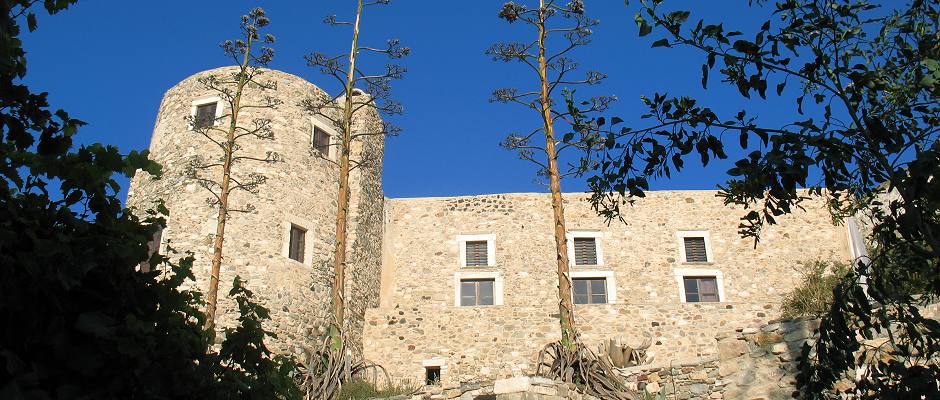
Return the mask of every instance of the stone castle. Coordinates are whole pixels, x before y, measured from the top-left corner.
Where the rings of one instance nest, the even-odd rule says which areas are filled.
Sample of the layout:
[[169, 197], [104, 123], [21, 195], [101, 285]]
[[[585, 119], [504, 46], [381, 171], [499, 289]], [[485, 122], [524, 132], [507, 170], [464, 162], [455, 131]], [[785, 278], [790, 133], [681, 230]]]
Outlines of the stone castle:
[[[430, 378], [446, 384], [531, 374], [539, 349], [559, 337], [551, 211], [548, 193], [519, 193], [453, 197], [388, 199], [383, 196], [381, 162], [355, 169], [352, 175], [346, 326], [356, 355], [383, 365], [393, 377], [422, 382]], [[858, 234], [833, 223], [822, 198], [807, 202], [804, 210], [787, 216], [765, 230], [758, 246], [736, 232], [743, 210], [725, 206], [714, 191], [654, 191], [623, 212], [626, 223], [607, 223], [593, 212], [582, 194], [565, 194], [576, 321], [585, 341], [593, 345], [617, 336], [635, 345], [648, 340], [647, 358], [658, 360], [693, 360], [716, 356], [716, 336], [779, 318], [781, 298], [801, 280], [797, 262], [819, 259], [848, 261], [856, 256]], [[283, 102], [276, 110], [249, 110], [244, 118], [270, 118], [276, 138], [243, 147], [249, 152], [278, 151], [284, 162], [246, 166], [268, 178], [257, 195], [234, 192], [233, 204], [252, 203], [255, 212], [233, 214], [227, 224], [220, 292], [224, 294], [235, 275], [241, 275], [271, 313], [269, 328], [279, 335], [271, 344], [276, 350], [300, 353], [318, 344], [328, 315], [337, 191], [337, 169], [323, 157], [334, 156], [328, 142], [336, 130], [302, 110], [300, 100], [323, 91], [300, 77], [268, 69], [265, 78], [277, 80], [277, 91], [267, 93]], [[207, 192], [186, 176], [186, 168], [195, 156], [214, 157], [219, 149], [192, 131], [190, 119], [206, 113], [224, 116], [224, 104], [197, 81], [199, 77], [233, 72], [227, 67], [194, 74], [167, 91], [160, 106], [150, 147], [151, 157], [165, 167], [159, 181], [141, 172], [133, 179], [126, 204], [141, 211], [162, 198], [170, 212], [159, 248], [194, 252], [197, 286], [204, 291], [208, 281], [217, 210], [206, 204]], [[372, 136], [352, 149], [354, 155], [382, 158], [384, 138]], [[219, 326], [231, 325], [236, 314], [234, 302], [220, 295]], [[356, 125], [379, 123], [378, 114], [361, 112], [355, 116]]]

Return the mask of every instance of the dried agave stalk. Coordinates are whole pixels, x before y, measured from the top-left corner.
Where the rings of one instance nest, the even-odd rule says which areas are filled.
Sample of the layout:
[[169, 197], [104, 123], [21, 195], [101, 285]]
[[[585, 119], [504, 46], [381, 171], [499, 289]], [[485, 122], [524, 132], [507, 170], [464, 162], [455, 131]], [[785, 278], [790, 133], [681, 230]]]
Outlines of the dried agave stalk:
[[372, 385], [378, 387], [380, 375], [384, 377], [386, 385], [391, 385], [391, 379], [384, 367], [366, 360], [353, 362], [350, 357], [345, 338], [341, 339], [342, 347], [335, 347], [333, 338], [327, 335], [322, 341], [318, 349], [310, 353], [307, 364], [302, 368], [298, 384], [304, 393], [304, 400], [329, 400], [337, 398], [344, 384], [357, 376], [363, 377], [372, 375]]
[[599, 357], [578, 339], [573, 343], [565, 344], [559, 341], [550, 343], [541, 350], [538, 356], [536, 375], [562, 381], [568, 383], [574, 383], [582, 387], [585, 393], [602, 399], [623, 400], [635, 400], [641, 398], [638, 394], [626, 386], [615, 371], [613, 366], [606, 357]]

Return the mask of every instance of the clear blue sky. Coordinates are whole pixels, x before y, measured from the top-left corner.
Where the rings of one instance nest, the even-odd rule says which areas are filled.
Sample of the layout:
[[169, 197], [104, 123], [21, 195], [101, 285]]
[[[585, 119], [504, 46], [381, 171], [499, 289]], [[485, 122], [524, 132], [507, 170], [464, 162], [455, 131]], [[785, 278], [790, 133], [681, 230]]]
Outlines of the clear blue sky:
[[[302, 56], [312, 51], [341, 52], [348, 48], [349, 30], [320, 23], [325, 15], [337, 14], [341, 19], [352, 14], [352, 1], [248, 1], [238, 0], [188, 1], [166, 0], [156, 2], [84, 0], [57, 16], [40, 18], [39, 31], [24, 35], [29, 65], [27, 81], [35, 90], [50, 91], [52, 104], [89, 123], [80, 133], [81, 141], [114, 144], [124, 151], [148, 147], [159, 102], [166, 89], [193, 73], [228, 64], [217, 45], [225, 39], [236, 37], [239, 17], [253, 6], [265, 7], [272, 22], [267, 31], [278, 37], [273, 68], [296, 74], [335, 93], [338, 89], [304, 63]], [[498, 87], [530, 85], [533, 78], [519, 65], [493, 62], [483, 53], [490, 44], [532, 33], [518, 24], [509, 25], [496, 17], [503, 0], [445, 1], [398, 0], [365, 16], [363, 28], [366, 43], [384, 43], [386, 38], [398, 38], [414, 52], [403, 61], [409, 72], [395, 87], [396, 98], [405, 104], [406, 114], [393, 120], [403, 128], [402, 135], [387, 140], [385, 167], [385, 193], [390, 197], [443, 196], [507, 192], [546, 191], [533, 182], [535, 168], [497, 145], [507, 133], [538, 125], [537, 116], [511, 105], [488, 103], [491, 91]], [[720, 111], [735, 112], [744, 105], [734, 89], [713, 80], [707, 93], [700, 88], [700, 54], [685, 50], [648, 47], [658, 34], [639, 39], [633, 19], [637, 4], [626, 7], [620, 0], [586, 0], [589, 14], [601, 20], [592, 44], [574, 56], [584, 65], [607, 73], [610, 78], [594, 90], [621, 98], [611, 111], [638, 127], [643, 109], [638, 96], [659, 91], [692, 95]], [[700, 16], [712, 21], [724, 17], [726, 29], [752, 30], [766, 19], [767, 12], [747, 10], [747, 0], [699, 1], [673, 1], [668, 6], [694, 9], [692, 20]], [[711, 189], [723, 181], [727, 163], [692, 168], [672, 179], [653, 182], [652, 189]], [[750, 111], [773, 119], [772, 111], [791, 104], [772, 100], [746, 103]], [[573, 177], [562, 184], [565, 191], [584, 191], [586, 184]]]

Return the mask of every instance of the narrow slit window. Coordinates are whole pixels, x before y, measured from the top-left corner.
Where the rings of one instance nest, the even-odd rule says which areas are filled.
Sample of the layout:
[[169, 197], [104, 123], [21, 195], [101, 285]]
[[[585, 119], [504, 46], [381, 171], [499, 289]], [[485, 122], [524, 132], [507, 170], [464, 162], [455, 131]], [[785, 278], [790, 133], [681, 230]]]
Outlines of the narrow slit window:
[[438, 366], [429, 366], [425, 368], [425, 385], [435, 386], [440, 385], [441, 379], [441, 368]]
[[194, 128], [199, 129], [210, 127], [214, 124], [216, 118], [217, 106], [216, 101], [211, 103], [201, 104], [197, 106], [194, 118]]
[[704, 237], [684, 237], [683, 241], [685, 252], [686, 262], [707, 262], [708, 260], [706, 243]]
[[465, 241], [466, 249], [466, 266], [489, 266], [488, 253], [488, 241]]
[[494, 293], [495, 279], [465, 279], [460, 281], [460, 306], [467, 306], [494, 305]]
[[577, 237], [573, 239], [575, 261], [575, 265], [597, 265], [597, 243], [595, 238], [579, 238]]
[[148, 242], [148, 258], [144, 261], [139, 264], [139, 270], [142, 272], [150, 272], [154, 267], [150, 265], [150, 260], [155, 254], [159, 254], [160, 246], [163, 232], [163, 228], [159, 228], [156, 232], [154, 232], [151, 238]]
[[607, 292], [606, 278], [574, 278], [572, 281], [573, 286], [574, 300], [574, 304], [604, 304], [608, 303]]
[[304, 262], [304, 256], [305, 238], [306, 230], [295, 225], [291, 225], [289, 243], [289, 249], [288, 253], [289, 258], [299, 262]]
[[686, 302], [716, 302], [720, 301], [719, 297], [716, 277], [683, 277]]
[[318, 152], [324, 157], [329, 157], [330, 139], [330, 135], [324, 130], [314, 125], [313, 132], [313, 145], [314, 149]]

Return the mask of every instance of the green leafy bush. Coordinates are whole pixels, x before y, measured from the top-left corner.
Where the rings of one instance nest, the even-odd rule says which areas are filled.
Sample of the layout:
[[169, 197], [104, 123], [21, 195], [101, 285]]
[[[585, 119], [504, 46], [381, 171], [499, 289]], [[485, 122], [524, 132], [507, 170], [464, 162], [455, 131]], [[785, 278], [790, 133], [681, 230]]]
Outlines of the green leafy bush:
[[51, 110], [45, 93], [36, 94], [20, 82], [26, 75], [25, 51], [21, 47], [19, 23], [24, 19], [30, 30], [36, 29], [36, 18], [28, 9], [39, 3], [50, 13], [59, 12], [76, 0], [3, 0], [0, 4], [0, 144], [0, 362], [0, 399], [299, 399], [298, 391], [289, 378], [296, 365], [291, 359], [275, 356], [265, 347], [262, 325], [268, 311], [253, 303], [251, 294], [238, 279], [232, 292], [241, 313], [238, 326], [228, 331], [220, 352], [214, 352], [209, 336], [204, 332], [201, 293], [184, 289], [191, 276], [192, 256], [174, 262], [155, 254], [148, 261], [157, 268], [150, 272], [139, 272], [135, 266], [148, 259], [148, 242], [164, 222], [166, 209], [161, 206], [139, 218], [122, 208], [116, 176], [131, 176], [138, 168], [159, 176], [160, 168], [143, 153], [121, 154], [115, 147], [97, 144], [74, 147], [73, 140], [83, 122], [70, 117], [64, 110]]
[[822, 316], [829, 312], [833, 299], [833, 290], [850, 270], [849, 264], [843, 262], [835, 261], [814, 260], [798, 263], [798, 268], [803, 275], [801, 283], [784, 298], [782, 309], [783, 316], [788, 318], [804, 316]]
[[406, 381], [391, 383], [384, 387], [376, 385], [369, 381], [361, 379], [353, 379], [349, 382], [344, 384], [338, 397], [339, 400], [371, 399], [372, 398], [383, 398], [416, 393], [421, 387]]

